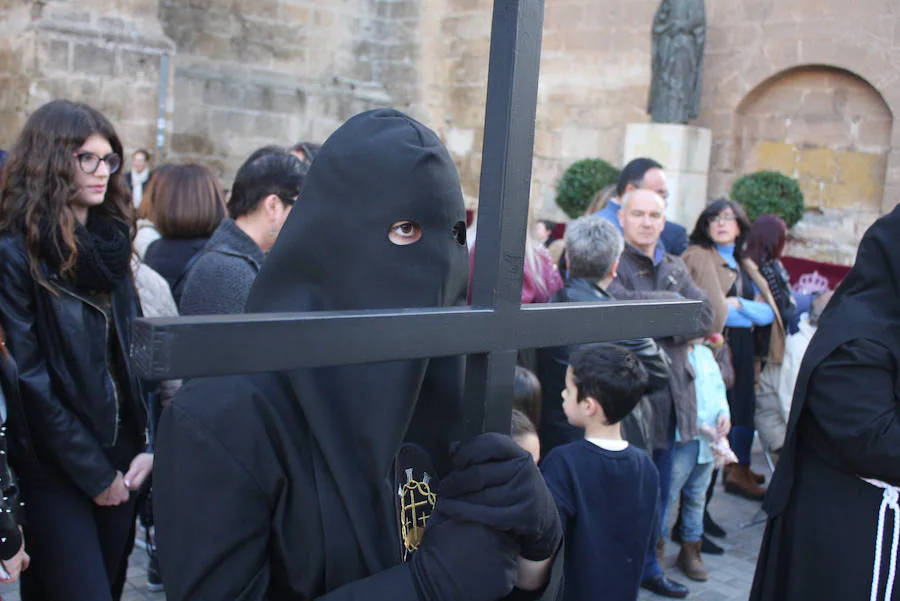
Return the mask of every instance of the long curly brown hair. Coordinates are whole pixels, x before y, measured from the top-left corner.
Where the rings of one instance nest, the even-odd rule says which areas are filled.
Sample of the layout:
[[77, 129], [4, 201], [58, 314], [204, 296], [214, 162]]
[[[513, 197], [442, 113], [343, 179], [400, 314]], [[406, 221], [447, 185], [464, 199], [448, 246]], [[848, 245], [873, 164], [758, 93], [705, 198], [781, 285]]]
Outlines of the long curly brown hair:
[[[115, 153], [123, 157], [123, 146], [110, 121], [98, 111], [87, 104], [65, 100], [55, 100], [42, 106], [28, 118], [20, 135], [10, 152], [5, 172], [6, 177], [0, 202], [0, 233], [21, 234], [24, 239], [33, 275], [42, 285], [46, 283], [40, 267], [41, 248], [50, 245], [58, 255], [67, 258], [60, 268], [62, 277], [72, 277], [79, 253], [75, 235], [76, 219], [70, 204], [79, 191], [74, 178], [74, 170], [78, 168], [73, 156], [91, 135], [98, 134], [107, 140]], [[90, 209], [91, 215], [102, 216], [128, 224], [133, 236], [134, 221], [131, 197], [119, 172], [110, 176], [104, 202]]]

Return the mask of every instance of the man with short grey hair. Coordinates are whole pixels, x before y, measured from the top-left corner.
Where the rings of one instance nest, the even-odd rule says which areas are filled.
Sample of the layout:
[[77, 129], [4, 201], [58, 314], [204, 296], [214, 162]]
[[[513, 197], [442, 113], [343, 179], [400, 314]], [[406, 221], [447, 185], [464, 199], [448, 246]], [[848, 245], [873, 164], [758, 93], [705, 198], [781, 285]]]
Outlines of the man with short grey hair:
[[[569, 269], [569, 277], [562, 289], [555, 294], [551, 302], [584, 302], [613, 300], [605, 289], [615, 277], [619, 259], [624, 247], [623, 238], [612, 224], [600, 217], [585, 216], [568, 223], [565, 235], [566, 253]], [[577, 345], [537, 349], [537, 374], [542, 386], [542, 400], [540, 432], [542, 455], [546, 456], [552, 448], [583, 438], [583, 431], [569, 424], [562, 408], [560, 395], [565, 386], [565, 376], [570, 354], [577, 349]], [[668, 381], [668, 360], [664, 352], [652, 339], [645, 338], [616, 342], [637, 355], [650, 375], [650, 390], [665, 389]]]
[[567, 265], [572, 278], [595, 278], [602, 279], [611, 273], [613, 266], [617, 263], [624, 248], [624, 239], [614, 227], [603, 219], [599, 217], [590, 216], [576, 219], [567, 226], [565, 237]]

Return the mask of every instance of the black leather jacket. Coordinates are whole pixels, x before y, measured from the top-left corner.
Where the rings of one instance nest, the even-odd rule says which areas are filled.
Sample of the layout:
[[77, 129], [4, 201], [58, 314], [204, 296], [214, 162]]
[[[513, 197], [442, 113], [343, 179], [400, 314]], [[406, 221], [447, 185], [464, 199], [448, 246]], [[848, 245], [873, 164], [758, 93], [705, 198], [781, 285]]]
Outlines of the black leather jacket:
[[[577, 344], [568, 346], [542, 348], [538, 350], [537, 374], [542, 386], [541, 426], [540, 431], [542, 453], [544, 457], [554, 447], [583, 437], [583, 431], [570, 425], [562, 410], [560, 394], [565, 387], [565, 375], [570, 354], [577, 348]], [[641, 361], [649, 375], [648, 394], [663, 389], [668, 385], [669, 375], [669, 359], [665, 351], [650, 337], [614, 342], [634, 353]], [[611, 296], [598, 287], [595, 279], [573, 278], [567, 281], [562, 289], [555, 294], [552, 302], [583, 302], [612, 300]]]
[[21, 546], [22, 540], [19, 525], [22, 521], [23, 513], [16, 482], [8, 462], [7, 428], [5, 422], [8, 412], [9, 400], [17, 401], [17, 372], [15, 364], [8, 352], [5, 343], [5, 334], [0, 327], [0, 418], [0, 452], [0, 522], [0, 560], [8, 560], [16, 554]]
[[[105, 452], [116, 444], [122, 411], [129, 410], [141, 432], [147, 430], [147, 411], [141, 383], [132, 372], [127, 358], [130, 341], [130, 323], [140, 310], [133, 282], [127, 277], [110, 295], [110, 317], [97, 302], [44, 268], [50, 288], [40, 285], [32, 276], [23, 240], [18, 235], [0, 235], [0, 322], [6, 331], [8, 348], [18, 367], [18, 388], [21, 401], [9, 407], [9, 443], [13, 467], [23, 475], [34, 462], [56, 466], [93, 499], [114, 480], [116, 471]], [[114, 329], [115, 335], [110, 343], [109, 327]]]

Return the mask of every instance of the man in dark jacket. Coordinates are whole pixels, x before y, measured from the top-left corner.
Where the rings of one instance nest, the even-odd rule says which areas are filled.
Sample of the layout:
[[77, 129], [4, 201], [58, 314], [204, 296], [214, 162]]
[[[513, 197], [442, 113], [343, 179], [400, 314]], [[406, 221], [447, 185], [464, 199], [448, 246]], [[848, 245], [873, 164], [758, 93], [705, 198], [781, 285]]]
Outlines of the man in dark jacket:
[[228, 206], [230, 217], [222, 221], [193, 263], [186, 268], [188, 274], [180, 303], [180, 310], [183, 315], [222, 314], [242, 313], [251, 287], [267, 253], [273, 245], [299, 195], [308, 168], [293, 155], [278, 147], [266, 147], [253, 153], [237, 172]]
[[[701, 314], [700, 333], [706, 333], [712, 326], [713, 312], [706, 295], [692, 280], [687, 268], [681, 259], [665, 252], [659, 243], [665, 220], [665, 200], [653, 190], [637, 189], [623, 196], [619, 217], [626, 244], [617, 272], [618, 277], [610, 286], [610, 293], [617, 298], [650, 300], [671, 299], [703, 300], [703, 310]], [[660, 473], [660, 524], [665, 525], [671, 479], [672, 453], [677, 427], [682, 440], [691, 440], [697, 435], [697, 416], [696, 399], [687, 354], [686, 339], [676, 337], [659, 340], [672, 361], [668, 387], [651, 395], [653, 412], [652, 443], [654, 460]], [[643, 587], [665, 597], [682, 598], [687, 595], [687, 589], [665, 578], [657, 557], [649, 556], [645, 564]], [[660, 535], [659, 555], [664, 548], [664, 539]]]
[[[613, 225], [601, 217], [588, 216], [577, 219], [568, 225], [565, 233], [566, 253], [570, 276], [563, 288], [556, 293], [551, 302], [578, 302], [605, 301], [613, 299], [605, 290], [615, 277], [624, 244], [622, 237]], [[570, 355], [577, 349], [577, 344], [538, 349], [537, 373], [542, 388], [541, 421], [540, 434], [542, 455], [546, 456], [552, 448], [583, 438], [583, 430], [570, 425], [561, 405], [561, 393], [565, 388], [565, 376]], [[644, 338], [616, 342], [638, 355], [650, 377], [649, 392], [665, 388], [668, 381], [668, 359], [665, 353], [652, 339]], [[650, 448], [644, 431], [640, 427], [647, 416], [633, 414], [623, 425], [626, 437], [631, 443], [643, 448]], [[635, 411], [640, 413], [640, 405]]]

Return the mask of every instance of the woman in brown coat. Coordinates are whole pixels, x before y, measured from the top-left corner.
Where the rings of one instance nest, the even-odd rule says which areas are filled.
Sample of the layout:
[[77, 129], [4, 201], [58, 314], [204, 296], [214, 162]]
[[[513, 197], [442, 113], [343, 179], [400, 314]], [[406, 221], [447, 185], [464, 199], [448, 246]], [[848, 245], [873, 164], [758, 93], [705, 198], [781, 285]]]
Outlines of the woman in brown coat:
[[[740, 461], [728, 470], [725, 482], [726, 491], [760, 501], [765, 493], [758, 476], [750, 471], [750, 457], [754, 433], [755, 385], [758, 357], [776, 364], [781, 364], [785, 339], [784, 328], [774, 298], [766, 281], [752, 261], [742, 255], [743, 245], [751, 225], [737, 203], [722, 199], [710, 204], [700, 216], [690, 238], [691, 245], [682, 256], [696, 284], [706, 291], [715, 310], [714, 331], [722, 331], [730, 347], [735, 374], [735, 384], [728, 393], [733, 425], [729, 440]], [[756, 348], [757, 334], [765, 328], [771, 328], [768, 347], [763, 349]]]

